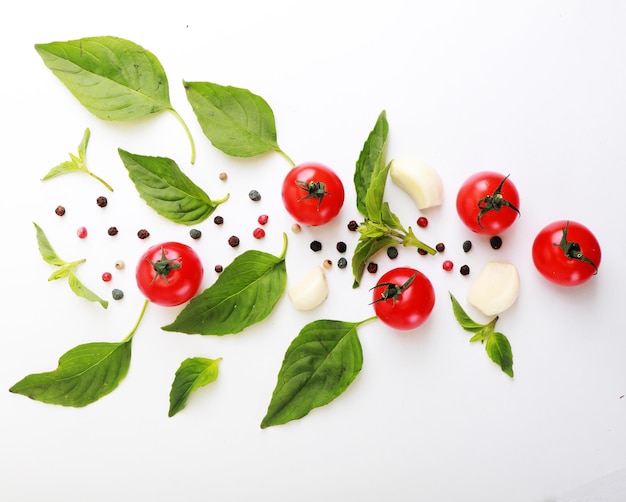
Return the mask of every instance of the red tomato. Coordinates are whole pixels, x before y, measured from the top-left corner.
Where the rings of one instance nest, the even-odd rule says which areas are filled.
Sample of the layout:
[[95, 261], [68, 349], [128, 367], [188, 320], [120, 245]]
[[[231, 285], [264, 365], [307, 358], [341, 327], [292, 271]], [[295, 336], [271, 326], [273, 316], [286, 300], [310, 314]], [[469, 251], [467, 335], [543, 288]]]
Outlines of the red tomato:
[[599, 243], [591, 231], [583, 225], [574, 221], [560, 220], [549, 224], [540, 231], [533, 242], [532, 251], [533, 262], [538, 271], [546, 278], [556, 284], [566, 286], [574, 286], [584, 283], [597, 273], [601, 260], [601, 251]]
[[435, 301], [435, 293], [431, 283], [425, 275], [417, 270], [407, 267], [399, 267], [386, 272], [380, 279], [373, 289], [373, 304], [376, 315], [382, 322], [391, 327], [400, 330], [407, 330], [416, 328], [426, 321], [433, 309]]
[[282, 187], [282, 199], [287, 212], [297, 221], [305, 225], [317, 226], [327, 223], [337, 216], [342, 207], [344, 200], [344, 187], [338, 175], [325, 165], [315, 162], [308, 162], [297, 165], [290, 170], [284, 179]]
[[138, 287], [147, 299], [154, 303], [165, 306], [174, 306], [179, 305], [189, 300], [197, 293], [203, 278], [203, 266], [201, 260], [193, 249], [187, 245], [176, 242], [167, 242], [150, 247], [143, 255], [136, 266], [136, 279]]
[[466, 226], [474, 232], [489, 235], [495, 235], [502, 232], [511, 226], [519, 215], [519, 195], [515, 186], [508, 176], [489, 171], [483, 171], [470, 176], [462, 185], [457, 195], [456, 204], [458, 215]]

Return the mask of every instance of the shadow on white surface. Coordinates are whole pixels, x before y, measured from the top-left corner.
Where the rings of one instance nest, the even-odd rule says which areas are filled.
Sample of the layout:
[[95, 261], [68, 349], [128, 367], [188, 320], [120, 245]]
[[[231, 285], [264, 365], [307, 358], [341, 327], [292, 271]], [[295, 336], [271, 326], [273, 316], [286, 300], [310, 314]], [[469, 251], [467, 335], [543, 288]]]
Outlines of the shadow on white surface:
[[607, 475], [567, 492], [558, 498], [555, 502], [622, 502], [626, 501], [626, 468]]

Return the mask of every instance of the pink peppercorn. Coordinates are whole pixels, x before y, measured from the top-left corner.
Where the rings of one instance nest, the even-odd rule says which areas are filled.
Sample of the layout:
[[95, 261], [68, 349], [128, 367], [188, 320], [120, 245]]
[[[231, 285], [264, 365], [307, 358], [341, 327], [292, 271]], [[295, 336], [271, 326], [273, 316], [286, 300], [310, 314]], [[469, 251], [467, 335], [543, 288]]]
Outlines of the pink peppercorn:
[[254, 238], [259, 239], [265, 237], [265, 230], [259, 227], [254, 230], [253, 233]]
[[258, 217], [258, 223], [261, 225], [265, 225], [268, 221], [269, 217], [267, 216], [269, 215], [263, 214]]
[[428, 219], [425, 217], [419, 217], [416, 222], [418, 226], [424, 228], [428, 226]]
[[104, 272], [102, 275], [102, 279], [104, 282], [108, 282], [111, 281], [112, 277], [112, 274], [109, 272]]
[[88, 232], [86, 228], [87, 227], [82, 226], [77, 229], [77, 236], [81, 239], [83, 239], [87, 237]]
[[442, 267], [445, 271], [449, 271], [453, 269], [453, 262], [449, 260], [445, 260], [442, 265]]

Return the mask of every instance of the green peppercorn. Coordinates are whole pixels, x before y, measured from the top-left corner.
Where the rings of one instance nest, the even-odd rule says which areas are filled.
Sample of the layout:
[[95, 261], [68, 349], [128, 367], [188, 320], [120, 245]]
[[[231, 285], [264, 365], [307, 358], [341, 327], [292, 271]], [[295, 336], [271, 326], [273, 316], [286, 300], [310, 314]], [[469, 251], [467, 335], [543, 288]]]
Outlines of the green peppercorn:
[[196, 229], [191, 229], [189, 232], [191, 238], [194, 239], [198, 239], [200, 238], [202, 234], [200, 230]]
[[342, 257], [338, 260], [337, 264], [338, 268], [342, 269], [347, 267], [347, 263], [348, 264], [346, 257]]
[[118, 289], [113, 289], [112, 292], [112, 298], [117, 301], [117, 300], [121, 300], [124, 296], [124, 294], [122, 290]]

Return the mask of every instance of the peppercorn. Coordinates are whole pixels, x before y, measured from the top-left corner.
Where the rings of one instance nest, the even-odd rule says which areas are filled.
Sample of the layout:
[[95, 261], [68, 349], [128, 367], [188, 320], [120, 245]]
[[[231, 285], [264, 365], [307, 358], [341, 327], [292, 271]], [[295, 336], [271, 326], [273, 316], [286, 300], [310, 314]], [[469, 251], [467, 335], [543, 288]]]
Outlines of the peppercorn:
[[65, 214], [66, 210], [64, 206], [60, 205], [55, 209], [55, 213], [59, 216], [63, 216]]
[[117, 235], [118, 234], [118, 230], [114, 225], [107, 230], [108, 235], [113, 236]]
[[369, 264], [368, 262], [367, 268], [368, 272], [374, 274], [372, 273], [376, 273], [378, 269], [378, 265], [374, 262], [370, 262]]
[[348, 223], [347, 228], [351, 231], [355, 231], [357, 230], [359, 225], [358, 224], [355, 220], [352, 220]]
[[106, 197], [104, 196], [99, 196], [96, 200], [97, 205], [102, 208], [106, 207], [108, 203], [108, 201]]
[[226, 172], [221, 172], [219, 175], [219, 179], [222, 181], [226, 181], [228, 178], [228, 176]]
[[423, 228], [427, 227], [429, 222], [427, 218], [425, 217], [419, 217], [416, 222], [418, 226]]
[[497, 236], [494, 236], [490, 238], [490, 244], [492, 248], [496, 250], [499, 249], [502, 245], [502, 241], [501, 237]]
[[213, 222], [217, 225], [222, 225], [224, 222], [224, 220], [222, 216], [215, 216]]
[[262, 239], [264, 236], [265, 238], [265, 231], [263, 228], [257, 227], [253, 232], [253, 237], [257, 239]]
[[298, 233], [301, 231], [301, 227], [298, 223], [294, 223], [291, 227], [292, 232], [294, 233]]
[[326, 259], [325, 261], [324, 259], [323, 266], [324, 268], [329, 269], [332, 267], [332, 261], [330, 259]]
[[428, 255], [427, 251], [421, 248], [417, 248], [417, 251], [420, 255], [425, 256], [427, 253]]
[[87, 228], [83, 226], [82, 226], [77, 229], [77, 236], [81, 239], [83, 239], [87, 237], [88, 233]]
[[202, 234], [200, 230], [196, 229], [191, 229], [189, 232], [191, 238], [193, 239], [197, 239], [201, 238]]
[[446, 271], [451, 271], [453, 268], [453, 262], [449, 260], [445, 260], [442, 265], [442, 268]]
[[112, 274], [109, 272], [104, 272], [102, 275], [102, 280], [105, 282], [110, 282], [112, 279]]
[[347, 246], [345, 242], [339, 241], [341, 242], [337, 242], [336, 247], [337, 251], [341, 253], [342, 253], [346, 252], [347, 248]]
[[115, 269], [119, 270], [123, 270], [125, 268], [125, 264], [124, 261], [120, 260], [117, 260], [114, 265]]
[[229, 238], [228, 243], [231, 247], [237, 247], [240, 243], [240, 241], [238, 237], [233, 235]]
[[214, 269], [216, 273], [221, 273], [223, 270], [223, 266], [219, 264], [215, 265]]
[[142, 229], [137, 232], [138, 239], [146, 239], [150, 235], [148, 231], [146, 229]]
[[387, 255], [390, 259], [394, 259], [397, 258], [398, 254], [398, 250], [396, 247], [392, 246], [391, 246], [387, 248]]
[[342, 269], [346, 268], [348, 263], [346, 259], [347, 258], [341, 257], [338, 261], [337, 266], [341, 269]]
[[464, 276], [468, 275], [470, 273], [470, 269], [468, 265], [465, 264], [460, 267], [460, 274]]
[[314, 252], [318, 252], [322, 249], [322, 245], [320, 241], [315, 240], [310, 243], [310, 249], [314, 251]]
[[249, 198], [253, 201], [260, 201], [261, 199], [261, 197], [260, 193], [256, 190], [251, 190], [249, 193]]
[[124, 296], [124, 294], [122, 290], [118, 289], [113, 289], [111, 293], [114, 300], [121, 300]]
[[443, 252], [445, 249], [445, 244], [440, 242], [436, 244], [435, 249], [439, 252]]
[[463, 246], [462, 247], [464, 252], [466, 252], [466, 253], [470, 251], [472, 247], [472, 245], [471, 241], [467, 240], [463, 242]]
[[260, 225], [266, 225], [269, 219], [268, 215], [264, 214], [263, 214], [259, 216], [257, 220]]

